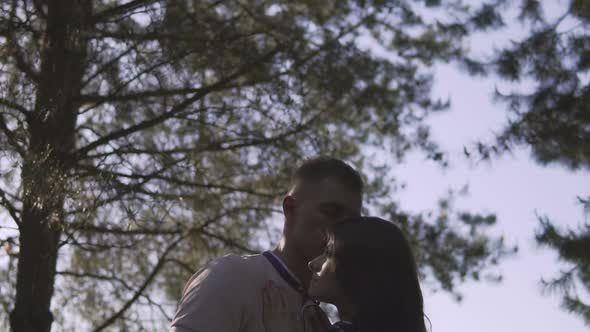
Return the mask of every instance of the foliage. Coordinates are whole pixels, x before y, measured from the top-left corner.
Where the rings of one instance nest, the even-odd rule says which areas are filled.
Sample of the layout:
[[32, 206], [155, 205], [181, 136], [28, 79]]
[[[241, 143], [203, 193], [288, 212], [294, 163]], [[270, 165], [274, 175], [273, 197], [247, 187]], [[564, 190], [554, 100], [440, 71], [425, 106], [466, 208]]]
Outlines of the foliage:
[[[524, 146], [530, 149], [535, 160], [542, 165], [559, 164], [571, 169], [586, 172], [590, 169], [590, 51], [590, 2], [581, 0], [569, 0], [564, 7], [535, 0], [517, 1], [518, 19], [525, 28], [526, 34], [522, 39], [514, 40], [507, 46], [496, 50], [489, 60], [477, 60], [464, 57], [458, 60], [470, 73], [479, 75], [494, 74], [511, 83], [515, 89], [510, 92], [496, 91], [496, 100], [509, 110], [509, 122], [497, 136], [493, 144], [478, 143], [476, 147], [480, 156], [486, 158], [511, 151], [516, 146]], [[551, 281], [542, 283], [549, 289], [563, 291], [563, 305], [567, 310], [579, 314], [590, 326], [590, 304], [582, 299], [582, 294], [590, 288], [588, 265], [590, 242], [589, 230], [590, 225], [586, 219], [578, 230], [561, 230], [546, 217], [540, 217], [540, 227], [536, 239], [539, 244], [556, 250], [560, 257], [570, 268]], [[498, 22], [506, 21], [505, 15], [515, 9], [514, 3], [500, 0], [490, 10], [489, 17], [496, 17]], [[588, 199], [579, 199], [587, 216]]]
[[[432, 64], [461, 56], [460, 40], [474, 27], [490, 24], [485, 18], [487, 7], [476, 12], [477, 18], [463, 27], [421, 17], [468, 17], [471, 10], [454, 1], [268, 1], [256, 0], [162, 1], [150, 0], [56, 1], [7, 1], [0, 4], [0, 145], [3, 151], [0, 202], [8, 218], [2, 219], [1, 243], [6, 245], [0, 291], [14, 331], [50, 331], [49, 303], [60, 328], [140, 330], [162, 330], [173, 311], [183, 282], [206, 260], [229, 250], [245, 253], [262, 249], [254, 244], [267, 229], [272, 235], [272, 222], [277, 220], [278, 199], [286, 191], [292, 170], [304, 157], [325, 154], [347, 159], [369, 175], [368, 205], [379, 207], [394, 191], [384, 169], [362, 153], [365, 147], [374, 147], [400, 161], [409, 149], [422, 149], [432, 160], [444, 162], [423, 121], [430, 113], [446, 109], [448, 103], [430, 98]], [[465, 231], [446, 219], [435, 220], [435, 226], [419, 218], [407, 218], [408, 232], [419, 244], [424, 266], [446, 290], [453, 290], [457, 282], [473, 277], [506, 251], [502, 244], [478, 231]], [[481, 229], [494, 221], [465, 215], [459, 219], [473, 229]], [[362, 41], [375, 44], [394, 55], [386, 58], [359, 46]], [[444, 255], [437, 254], [436, 242], [445, 245]]]

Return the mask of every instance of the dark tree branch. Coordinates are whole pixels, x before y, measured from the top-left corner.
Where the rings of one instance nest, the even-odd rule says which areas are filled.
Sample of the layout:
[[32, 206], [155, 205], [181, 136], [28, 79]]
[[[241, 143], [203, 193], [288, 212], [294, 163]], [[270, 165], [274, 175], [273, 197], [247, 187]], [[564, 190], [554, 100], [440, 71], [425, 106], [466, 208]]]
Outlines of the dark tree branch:
[[246, 247], [226, 237], [203, 230], [202, 229], [201, 233], [207, 236], [218, 240], [222, 242], [226, 245], [236, 248], [243, 251], [244, 252], [250, 254], [255, 254], [259, 252]]
[[[170, 164], [147, 175], [146, 174], [146, 178], [142, 179], [139, 182], [129, 185], [123, 183], [114, 178], [107, 173], [105, 174], [97, 173], [95, 174], [101, 175], [105, 175], [108, 180], [114, 182], [118, 191], [118, 197], [121, 198], [130, 193], [141, 193], [150, 194], [147, 191], [140, 188], [145, 184], [151, 180], [151, 178], [167, 170], [174, 165], [183, 161], [185, 159], [183, 158], [179, 160], [175, 160], [175, 162]], [[100, 171], [93, 167], [92, 171]]]
[[[74, 278], [89, 278], [107, 282], [116, 282], [120, 284], [125, 288], [130, 291], [136, 291], [136, 289], [132, 287], [124, 280], [113, 275], [105, 275], [89, 273], [82, 273], [71, 271], [59, 271], [55, 273], [58, 275]], [[166, 312], [161, 305], [152, 300], [148, 294], [142, 294], [141, 297], [145, 299], [148, 303], [150, 305], [157, 307], [164, 317], [170, 320], [172, 319]], [[173, 262], [177, 264], [181, 262], [175, 259], [166, 259], [166, 262]]]
[[69, 277], [80, 278], [89, 278], [98, 280], [111, 282], [115, 281], [119, 283], [129, 290], [135, 290], [131, 286], [127, 284], [124, 280], [119, 278], [114, 275], [104, 275], [86, 272], [63, 271], [57, 271], [55, 274]]
[[1, 34], [6, 37], [8, 46], [11, 50], [10, 54], [14, 57], [16, 63], [16, 67], [22, 72], [28, 76], [33, 81], [38, 83], [40, 80], [39, 72], [38, 74], [29, 63], [27, 63], [22, 53], [21, 53], [17, 38], [15, 34], [16, 28], [14, 22], [19, 20], [17, 16], [16, 9], [16, 5], [14, 2], [10, 15], [10, 21], [8, 25], [7, 29], [3, 30]]
[[102, 22], [106, 21], [113, 17], [125, 14], [131, 11], [141, 7], [146, 6], [157, 1], [158, 0], [134, 0], [122, 5], [104, 10], [100, 12], [95, 14], [91, 19], [94, 23]]
[[264, 31], [252, 31], [247, 33], [227, 36], [228, 37], [215, 39], [207, 38], [201, 38], [189, 32], [184, 34], [180, 33], [171, 33], [161, 32], [159, 29], [154, 31], [130, 32], [100, 31], [99, 34], [90, 36], [92, 38], [105, 38], [116, 39], [126, 41], [135, 41], [139, 42], [154, 41], [159, 41], [164, 39], [168, 41], [186, 41], [206, 43], [213, 43], [226, 44], [237, 41], [244, 38], [248, 38], [260, 34], [264, 34]]
[[107, 228], [95, 226], [84, 226], [78, 230], [81, 230], [96, 233], [104, 233], [118, 235], [125, 235], [129, 236], [136, 235], [181, 235], [186, 236], [190, 234], [201, 234], [211, 238], [217, 239], [225, 244], [251, 254], [257, 251], [244, 246], [229, 238], [205, 230], [203, 226], [196, 227], [192, 229], [174, 229], [164, 230], [150, 229], [128, 230], [117, 228]]
[[[211, 92], [221, 89], [260, 83], [260, 81], [249, 82], [233, 86], [226, 83], [234, 79], [239, 77], [249, 71], [248, 69], [257, 65], [274, 56], [283, 47], [279, 46], [251, 64], [246, 65], [240, 68], [236, 73], [221, 79], [216, 83], [200, 89], [195, 89], [196, 93], [193, 97], [178, 105], [170, 111], [165, 113], [161, 117], [164, 119], [158, 120], [159, 117], [152, 120], [157, 120], [155, 124], [149, 125], [149, 127], [160, 123], [175, 115], [194, 102]], [[366, 16], [356, 24], [349, 28], [342, 31], [337, 35], [321, 47], [312, 51], [306, 56], [295, 63], [291, 69], [277, 73], [271, 77], [276, 78], [282, 76], [291, 72], [295, 69], [303, 65], [313, 58], [333, 45], [333, 43], [359, 28], [368, 20], [375, 16], [371, 14]], [[146, 69], [124, 84], [123, 87], [142, 74], [161, 66], [173, 60], [169, 59]], [[133, 94], [128, 97], [125, 96], [117, 97], [117, 94], [111, 95], [114, 99], [120, 98], [124, 101], [140, 99], [141, 93], [136, 94], [138, 95]], [[97, 100], [96, 104], [85, 111], [87, 111], [105, 102], [109, 101], [109, 99], [96, 96]], [[180, 54], [179, 58], [189, 53], [185, 52], [184, 54]], [[147, 120], [143, 122], [153, 122], [151, 120]], [[152, 90], [146, 97], [149, 97]], [[115, 90], [120, 90], [121, 87]]]
[[[18, 236], [10, 236], [4, 239], [0, 239], [0, 247], [2, 247], [6, 244], [12, 245], [15, 244], [17, 237]], [[7, 249], [8, 254], [11, 255], [12, 253]]]
[[124, 236], [135, 236], [146, 235], [150, 236], [171, 235], [188, 235], [203, 234], [204, 229], [213, 223], [236, 212], [254, 210], [261, 210], [273, 212], [277, 210], [267, 208], [247, 206], [243, 206], [230, 209], [218, 215], [208, 219], [200, 225], [190, 228], [158, 229], [151, 228], [133, 229], [126, 229], [118, 227], [108, 227], [83, 224], [82, 223], [69, 225], [69, 227], [78, 231], [102, 234], [108, 234]]
[[199, 147], [199, 146], [183, 148], [176, 148], [164, 150], [136, 149], [132, 148], [124, 149], [117, 149], [112, 151], [84, 156], [80, 160], [100, 158], [104, 158], [109, 156], [116, 155], [120, 156], [130, 154], [150, 154], [165, 155], [179, 153], [192, 153], [215, 152], [229, 151], [242, 148], [274, 143], [285, 139], [292, 135], [298, 134], [308, 128], [308, 126], [326, 111], [320, 111], [313, 116], [308, 120], [296, 126], [291, 130], [276, 135], [272, 137], [262, 138], [255, 138], [250, 140], [234, 139], [228, 139], [210, 143], [204, 146]]
[[123, 95], [118, 94], [108, 95], [83, 95], [77, 98], [77, 101], [84, 103], [88, 103], [123, 102], [133, 101], [145, 98], [156, 97], [165, 97], [175, 95], [183, 95], [188, 94], [201, 93], [203, 89], [201, 88], [180, 88], [176, 89], [160, 89], [148, 91], [135, 92], [131, 92]]
[[24, 149], [19, 143], [13, 132], [8, 127], [5, 121], [4, 116], [1, 112], [0, 115], [0, 129], [5, 135], [7, 139], [10, 144], [21, 156], [25, 156], [25, 151]]
[[181, 261], [181, 260], [174, 258], [169, 258], [166, 260], [177, 265], [182, 268], [185, 272], [189, 273], [193, 273], [195, 272], [194, 268], [190, 266], [186, 263]]
[[91, 143], [81, 148], [75, 152], [75, 158], [78, 159], [94, 149], [98, 147], [106, 144], [114, 140], [127, 136], [139, 131], [147, 129], [162, 123], [177, 114], [181, 112], [186, 108], [209, 93], [222, 88], [235, 79], [240, 77], [251, 70], [255, 70], [256, 66], [272, 58], [279, 52], [280, 48], [276, 48], [266, 54], [255, 62], [243, 66], [235, 72], [213, 84], [202, 88], [191, 97], [173, 107], [168, 111], [154, 118], [147, 120], [141, 122], [125, 129], [119, 130], [102, 137]]
[[[135, 173], [129, 174], [113, 171], [104, 170], [91, 167], [80, 166], [80, 168], [87, 170], [97, 175], [109, 177], [121, 177], [131, 179], [137, 179], [146, 180], [144, 183], [154, 179], [159, 180], [178, 185], [183, 186], [204, 188], [211, 189], [219, 189], [250, 194], [270, 198], [276, 197], [276, 194], [258, 192], [252, 189], [235, 187], [219, 184], [197, 183], [198, 182], [186, 181], [172, 177], [168, 177], [155, 174], [144, 175]], [[162, 173], [163, 171], [158, 171], [158, 173]]]
[[87, 155], [80, 160], [92, 160], [98, 158], [102, 158], [111, 156], [115, 155], [119, 156], [130, 155], [140, 155], [144, 154], [151, 155], [169, 155], [181, 153], [189, 153], [199, 151], [199, 147], [189, 147], [185, 148], [176, 148], [160, 150], [154, 149], [123, 148], [118, 148], [108, 152]]
[[15, 48], [13, 52], [13, 57], [15, 58], [16, 62], [17, 68], [27, 75], [29, 78], [35, 82], [39, 82], [40, 78], [38, 73], [25, 61], [23, 56], [17, 48], [20, 47], [15, 43], [14, 42], [13, 48]]
[[170, 244], [167, 247], [164, 252], [160, 257], [151, 272], [140, 287], [136, 291], [132, 297], [115, 313], [96, 328], [92, 331], [97, 332], [103, 331], [106, 328], [114, 323], [118, 319], [124, 315], [124, 314], [135, 302], [143, 293], [156, 276], [167, 261], [165, 260], [170, 253], [186, 236], [181, 236]]
[[20, 228], [22, 224], [21, 220], [19, 216], [20, 212], [17, 208], [13, 206], [6, 196], [5, 192], [2, 190], [0, 190], [0, 205], [4, 206], [7, 211], [19, 228]]
[[164, 309], [161, 304], [159, 304], [152, 300], [150, 296], [146, 294], [143, 294], [142, 297], [148, 301], [148, 305], [155, 306], [160, 312], [168, 321], [172, 321], [173, 317], [169, 316], [168, 313]]
[[[188, 49], [174, 55], [145, 68], [124, 82], [120, 84], [114, 88], [115, 93], [112, 95], [116, 95], [128, 85], [141, 77], [145, 74], [154, 70], [159, 67], [166, 65], [172, 62], [180, 59], [186, 56], [192, 52], [192, 49]], [[85, 113], [97, 107], [103, 103], [97, 102], [91, 106], [81, 111], [80, 114]]]
[[59, 244], [60, 248], [66, 245], [76, 247], [83, 251], [96, 253], [108, 251], [116, 249], [129, 250], [136, 248], [140, 240], [134, 242], [122, 244], [108, 243], [101, 243], [81, 242], [74, 238], [72, 232], [72, 236], [67, 238]]
[[102, 158], [114, 155], [120, 156], [127, 155], [139, 155], [143, 154], [154, 155], [166, 155], [188, 153], [216, 152], [225, 151], [229, 151], [245, 147], [250, 147], [272, 142], [284, 138], [289, 135], [285, 133], [277, 135], [272, 138], [263, 139], [257, 138], [246, 140], [241, 138], [237, 139], [227, 139], [220, 141], [210, 143], [204, 146], [198, 146], [182, 148], [182, 147], [161, 150], [151, 149], [125, 148], [116, 149], [112, 151], [97, 154], [89, 155], [81, 159], [89, 159]]
[[112, 66], [117, 64], [119, 60], [133, 51], [137, 49], [135, 44], [134, 46], [130, 47], [102, 65], [93, 73], [87, 78], [83, 81], [81, 85], [81, 89], [82, 89], [87, 86], [90, 82], [101, 74], [107, 69]]
[[40, 17], [44, 19], [48, 18], [47, 17], [47, 13], [45, 11], [45, 7], [44, 9], [42, 1], [37, 0], [33, 0], [32, 2], [35, 9], [35, 13]]
[[24, 107], [16, 103], [15, 103], [3, 98], [0, 98], [0, 105], [2, 105], [20, 112], [21, 113], [26, 116], [30, 114], [31, 112]]

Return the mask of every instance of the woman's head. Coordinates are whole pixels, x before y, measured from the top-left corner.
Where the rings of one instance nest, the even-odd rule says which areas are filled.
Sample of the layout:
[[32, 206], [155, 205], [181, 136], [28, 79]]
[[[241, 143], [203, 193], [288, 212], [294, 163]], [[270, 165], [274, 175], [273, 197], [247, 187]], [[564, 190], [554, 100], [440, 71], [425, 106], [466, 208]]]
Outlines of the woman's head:
[[425, 332], [423, 316], [423, 301], [412, 251], [407, 240], [399, 228], [390, 222], [374, 217], [354, 217], [337, 224], [328, 231], [329, 242], [325, 253], [310, 262], [310, 267], [314, 273], [309, 291], [310, 295], [316, 299], [338, 305], [343, 304], [356, 308], [355, 319], [360, 330], [391, 330], [407, 332]]

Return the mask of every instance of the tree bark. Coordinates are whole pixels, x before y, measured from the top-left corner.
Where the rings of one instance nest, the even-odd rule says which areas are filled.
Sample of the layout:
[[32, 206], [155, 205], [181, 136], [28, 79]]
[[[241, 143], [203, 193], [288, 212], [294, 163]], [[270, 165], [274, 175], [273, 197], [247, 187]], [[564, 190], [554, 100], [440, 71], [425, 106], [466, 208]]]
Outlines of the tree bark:
[[10, 316], [11, 329], [15, 332], [50, 332], [53, 319], [51, 311], [51, 300], [53, 295], [60, 236], [65, 223], [63, 219], [64, 201], [68, 194], [68, 174], [70, 167], [70, 156], [75, 146], [75, 127], [77, 112], [76, 98], [80, 93], [80, 88], [84, 72], [88, 44], [83, 36], [92, 11], [92, 2], [83, 0], [52, 0], [46, 2], [47, 15], [42, 43], [40, 71], [35, 103], [35, 110], [27, 119], [30, 140], [22, 168], [21, 176], [23, 192], [22, 221], [19, 238], [20, 250], [18, 266], [15, 305]]

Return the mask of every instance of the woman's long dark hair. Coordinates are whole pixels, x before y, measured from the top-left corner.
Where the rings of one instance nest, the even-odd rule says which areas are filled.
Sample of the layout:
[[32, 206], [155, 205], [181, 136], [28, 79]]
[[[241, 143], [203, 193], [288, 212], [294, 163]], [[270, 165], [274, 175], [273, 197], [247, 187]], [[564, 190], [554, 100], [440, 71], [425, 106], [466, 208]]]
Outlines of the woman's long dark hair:
[[358, 309], [353, 322], [359, 332], [379, 332], [383, 331], [400, 332], [425, 332], [423, 305], [423, 299], [419, 283], [415, 261], [409, 243], [399, 228], [392, 223], [376, 217], [358, 217], [345, 220], [331, 228], [328, 234], [336, 264], [336, 277], [346, 296]]

